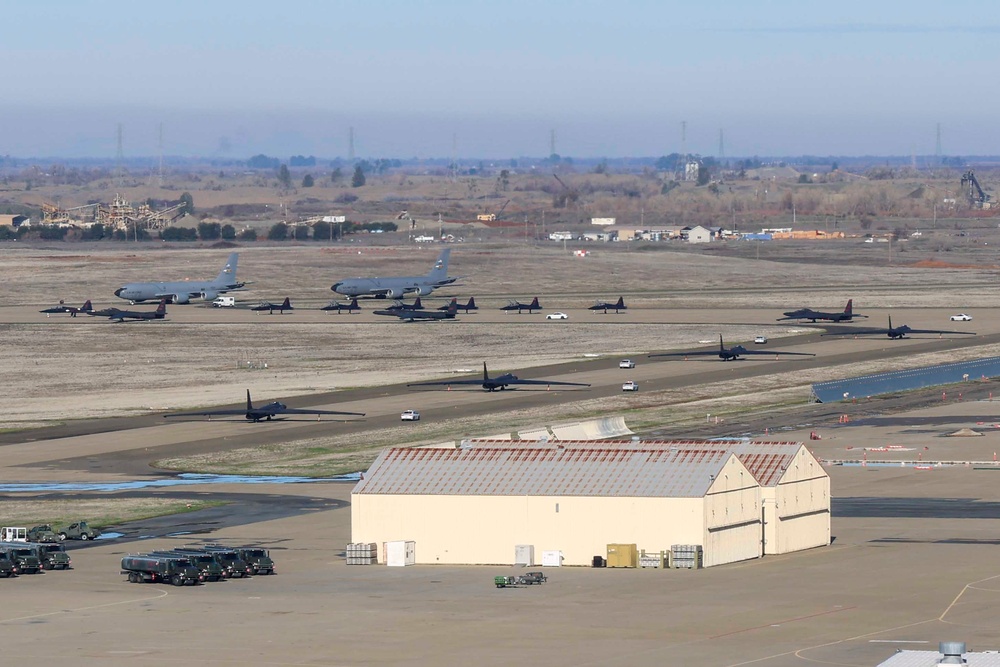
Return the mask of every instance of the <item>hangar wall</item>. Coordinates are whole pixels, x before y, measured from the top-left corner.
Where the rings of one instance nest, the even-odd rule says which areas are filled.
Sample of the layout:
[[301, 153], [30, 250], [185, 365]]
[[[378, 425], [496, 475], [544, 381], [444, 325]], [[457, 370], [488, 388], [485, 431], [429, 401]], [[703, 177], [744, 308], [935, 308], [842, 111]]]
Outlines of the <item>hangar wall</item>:
[[801, 447], [773, 490], [773, 503], [765, 503], [765, 509], [773, 507], [775, 515], [774, 520], [765, 519], [767, 528], [773, 528], [773, 535], [765, 534], [765, 553], [778, 554], [829, 545], [831, 539], [830, 488], [830, 478], [819, 462], [806, 448]]
[[731, 456], [707, 492], [704, 505], [705, 510], [704, 533], [702, 538], [704, 567], [760, 557], [762, 553], [761, 534], [761, 517], [759, 511], [761, 500], [761, 487], [750, 472], [736, 456]]
[[514, 564], [515, 545], [534, 544], [536, 561], [540, 561], [542, 551], [562, 550], [565, 565], [589, 566], [594, 555], [605, 555], [608, 543], [634, 543], [649, 551], [669, 550], [672, 544], [701, 544], [705, 532], [703, 498], [658, 498], [567, 496], [431, 496], [361, 494], [352, 496], [352, 541], [381, 543], [394, 540], [412, 540], [416, 542], [416, 562], [420, 564]]

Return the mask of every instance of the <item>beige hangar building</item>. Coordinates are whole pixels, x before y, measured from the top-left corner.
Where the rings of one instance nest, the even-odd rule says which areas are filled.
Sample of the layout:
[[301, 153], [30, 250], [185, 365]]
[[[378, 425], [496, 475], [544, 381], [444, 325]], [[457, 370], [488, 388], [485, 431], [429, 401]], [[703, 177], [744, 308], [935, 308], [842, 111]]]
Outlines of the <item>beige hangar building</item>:
[[352, 492], [352, 541], [361, 543], [414, 542], [417, 564], [513, 564], [518, 545], [531, 545], [536, 553], [558, 551], [563, 565], [591, 565], [594, 556], [605, 554], [609, 544], [633, 544], [648, 552], [666, 551], [676, 544], [702, 545], [705, 567], [830, 544], [830, 507], [829, 476], [802, 443], [670, 441], [466, 441], [458, 448], [393, 448], [383, 451]]

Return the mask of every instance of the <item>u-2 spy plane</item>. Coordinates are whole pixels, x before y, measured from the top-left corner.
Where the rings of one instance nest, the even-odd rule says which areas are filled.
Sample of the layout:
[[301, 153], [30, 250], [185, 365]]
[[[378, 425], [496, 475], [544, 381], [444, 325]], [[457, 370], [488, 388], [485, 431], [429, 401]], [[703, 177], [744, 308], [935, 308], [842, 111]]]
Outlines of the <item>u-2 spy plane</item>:
[[624, 302], [623, 297], [620, 296], [616, 303], [604, 302], [599, 302], [588, 308], [588, 310], [595, 311], [602, 311], [606, 314], [609, 310], [613, 309], [617, 314], [622, 310], [627, 310], [627, 307]]
[[531, 314], [533, 310], [539, 310], [543, 309], [539, 302], [537, 295], [529, 304], [523, 304], [517, 300], [509, 302], [506, 306], [501, 307], [500, 310], [510, 312], [516, 310], [518, 314], [521, 314], [522, 310], [527, 310]]
[[408, 387], [422, 386], [465, 385], [480, 385], [486, 391], [504, 390], [510, 385], [549, 385], [572, 386], [590, 387], [591, 384], [560, 381], [555, 381], [535, 379], [521, 379], [511, 373], [507, 373], [491, 378], [488, 373], [485, 361], [483, 367], [483, 377], [479, 379], [472, 379], [410, 383]]
[[87, 312], [88, 315], [100, 317], [106, 317], [115, 322], [122, 323], [128, 320], [151, 320], [164, 319], [166, 314], [166, 299], [163, 299], [154, 311], [143, 311], [123, 310], [112, 307], [100, 310], [92, 310]]
[[344, 311], [348, 312], [350, 314], [353, 312], [359, 312], [362, 310], [358, 303], [357, 298], [354, 298], [351, 302], [346, 304], [333, 301], [326, 306], [320, 309], [323, 311], [335, 311], [339, 314]]
[[282, 316], [285, 310], [294, 310], [294, 307], [290, 303], [289, 297], [286, 297], [282, 304], [273, 304], [269, 302], [264, 302], [252, 308], [249, 310], [259, 312], [266, 311], [270, 314], [277, 310]]
[[451, 249], [446, 247], [440, 254], [430, 272], [423, 276], [355, 278], [338, 281], [331, 286], [331, 290], [340, 294], [352, 297], [370, 295], [376, 298], [389, 298], [398, 299], [409, 293], [414, 292], [421, 296], [427, 296], [435, 289], [453, 283], [458, 279], [447, 276], [448, 266]]
[[463, 310], [466, 314], [471, 310], [478, 310], [478, 306], [475, 304], [474, 297], [470, 297], [466, 304], [462, 304], [458, 303], [456, 298], [453, 298], [449, 304], [443, 305], [436, 308], [439, 310], [448, 310], [453, 306], [457, 309]]
[[408, 322], [412, 322], [420, 320], [427, 321], [451, 319], [455, 318], [457, 311], [456, 305], [450, 305], [446, 310], [415, 310], [411, 308], [402, 309], [398, 308], [391, 308], [384, 310], [377, 310], [373, 311], [373, 315], [392, 316], [397, 316], [401, 321]]
[[798, 352], [788, 352], [768, 350], [749, 350], [741, 345], [736, 345], [730, 348], [724, 346], [722, 335], [720, 334], [719, 338], [720, 342], [718, 351], [714, 350], [699, 350], [683, 352], [663, 353], [651, 354], [647, 357], [676, 357], [699, 356], [717, 356], [724, 361], [731, 361], [747, 355], [784, 355], [807, 356], [815, 356], [815, 354]]
[[238, 253], [230, 253], [226, 264], [215, 279], [202, 281], [142, 282], [125, 284], [114, 292], [114, 296], [130, 301], [132, 304], [148, 300], [165, 300], [169, 303], [185, 304], [196, 297], [211, 302], [220, 294], [244, 288], [246, 283], [238, 282], [236, 277], [237, 271]]
[[76, 317], [79, 312], [89, 313], [93, 310], [92, 305], [90, 300], [87, 300], [82, 306], [78, 308], [74, 306], [65, 305], [63, 301], [60, 301], [59, 305], [38, 311], [47, 315], [47, 317], [53, 314], [69, 313], [71, 317]]
[[825, 336], [862, 335], [885, 335], [892, 339], [901, 339], [906, 338], [908, 334], [945, 334], [968, 335], [975, 335], [976, 332], [921, 329], [913, 329], [904, 324], [897, 327], [892, 327], [891, 314], [888, 318], [889, 328], [869, 328], [853, 329], [837, 332], [829, 332], [820, 335]]
[[312, 409], [302, 409], [290, 408], [279, 402], [272, 402], [262, 406], [253, 407], [250, 391], [248, 388], [246, 409], [231, 409], [209, 410], [197, 412], [173, 413], [163, 415], [168, 418], [178, 417], [226, 415], [244, 415], [245, 419], [256, 423], [263, 420], [268, 421], [279, 415], [301, 415], [305, 414], [318, 416], [326, 415], [364, 416], [365, 413], [335, 411]]
[[792, 320], [809, 320], [814, 323], [819, 320], [835, 322], [842, 322], [851, 321], [855, 318], [867, 318], [867, 315], [857, 314], [853, 312], [853, 299], [849, 299], [843, 312], [828, 312], [816, 311], [809, 308], [805, 308], [793, 311], [783, 313], [784, 317], [776, 319], [777, 321]]

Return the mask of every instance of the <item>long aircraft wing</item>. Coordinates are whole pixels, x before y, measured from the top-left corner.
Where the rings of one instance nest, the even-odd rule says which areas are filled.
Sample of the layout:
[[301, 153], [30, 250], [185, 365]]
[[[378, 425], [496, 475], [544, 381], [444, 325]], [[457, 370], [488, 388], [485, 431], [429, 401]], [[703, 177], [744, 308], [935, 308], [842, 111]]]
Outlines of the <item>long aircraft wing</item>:
[[719, 350], [696, 350], [696, 351], [650, 354], [646, 357], [674, 357], [679, 356], [683, 357], [690, 356], [719, 356]]
[[516, 379], [506, 382], [509, 384], [542, 385], [554, 385], [577, 386], [584, 386], [588, 387], [592, 385], [586, 383], [582, 383], [559, 381], [540, 380], [522, 379]]
[[365, 413], [348, 412], [312, 409], [304, 409], [286, 408], [279, 411], [275, 414], [305, 414], [322, 415], [320, 414], [338, 415], [365, 416]]
[[222, 409], [220, 410], [213, 410], [196, 412], [174, 413], [165, 414], [164, 417], [176, 417], [199, 416], [226, 415], [244, 415], [249, 411], [245, 409]]
[[900, 334], [947, 334], [970, 335], [976, 335], [975, 332], [944, 330], [912, 329], [898, 330], [892, 330], [885, 328], [869, 328], [844, 331], [823, 333], [821, 336], [867, 335], [889, 335], [891, 331], [895, 331]]
[[420, 386], [441, 386], [458, 384], [481, 385], [485, 382], [481, 379], [456, 379], [458, 380], [444, 381], [438, 381], [414, 383], [407, 384], [407, 387]]

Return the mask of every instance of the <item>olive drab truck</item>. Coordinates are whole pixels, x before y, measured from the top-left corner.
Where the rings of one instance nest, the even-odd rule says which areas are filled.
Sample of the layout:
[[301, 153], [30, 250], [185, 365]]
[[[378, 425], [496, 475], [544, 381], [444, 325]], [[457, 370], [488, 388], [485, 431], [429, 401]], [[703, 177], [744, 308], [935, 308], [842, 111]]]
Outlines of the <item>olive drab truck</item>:
[[175, 586], [196, 585], [202, 583], [202, 576], [198, 568], [194, 566], [188, 558], [179, 556], [156, 556], [149, 554], [137, 554], [124, 556], [121, 561], [121, 573], [126, 574], [130, 583], [167, 583]]

